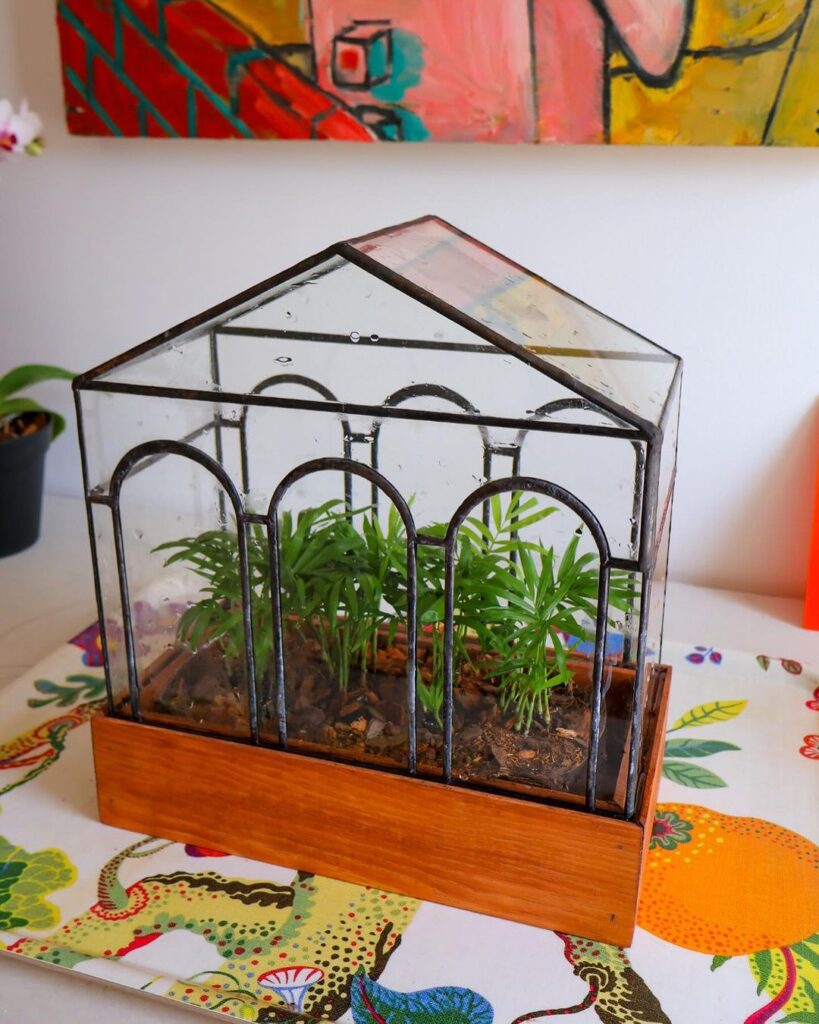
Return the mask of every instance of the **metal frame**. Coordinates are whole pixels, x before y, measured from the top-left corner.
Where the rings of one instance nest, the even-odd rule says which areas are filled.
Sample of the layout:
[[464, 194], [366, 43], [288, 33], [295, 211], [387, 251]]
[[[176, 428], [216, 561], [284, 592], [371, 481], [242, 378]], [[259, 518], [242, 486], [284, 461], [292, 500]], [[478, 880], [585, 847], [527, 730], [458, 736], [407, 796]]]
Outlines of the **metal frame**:
[[[472, 510], [497, 494], [520, 491], [539, 494], [564, 504], [588, 527], [597, 547], [600, 560], [592, 683], [591, 727], [587, 765], [586, 810], [596, 811], [598, 767], [608, 604], [609, 577], [613, 562], [604, 528], [585, 503], [556, 483], [526, 476], [511, 476], [491, 481], [477, 488], [462, 503], [452, 517], [443, 540], [419, 534], [407, 502], [393, 484], [375, 469], [348, 458], [323, 457], [304, 463], [287, 474], [274, 491], [265, 517], [245, 510], [240, 494], [223, 467], [212, 457], [188, 443], [170, 440], [154, 440], [135, 446], [117, 463], [108, 495], [95, 494], [87, 506], [106, 505], [111, 509], [129, 687], [130, 719], [143, 722], [122, 517], [122, 488], [128, 478], [142, 465], [155, 462], [157, 456], [173, 455], [193, 461], [212, 474], [229, 500], [237, 525], [250, 741], [256, 745], [262, 743], [254, 644], [247, 544], [247, 526], [262, 522], [267, 526], [274, 634], [278, 747], [288, 748], [283, 629], [280, 590], [278, 510], [291, 486], [311, 474], [330, 471], [363, 478], [389, 498], [402, 518], [407, 535], [407, 646], [408, 774], [416, 775], [416, 676], [417, 618], [416, 565], [418, 545], [443, 547], [445, 560], [443, 782], [452, 784], [453, 707], [454, 703], [453, 654], [455, 550], [458, 531]], [[107, 677], [109, 713], [117, 714], [110, 681]], [[271, 703], [269, 694], [262, 694], [261, 704], [266, 710]], [[105, 620], [100, 593], [100, 622]]]
[[[121, 506], [121, 491], [126, 480], [168, 454], [190, 459], [212, 474], [218, 484], [220, 520], [226, 526], [230, 507], [238, 529], [250, 743], [263, 743], [258, 711], [270, 712], [274, 694], [257, 692], [246, 534], [250, 523], [267, 527], [275, 640], [275, 707], [281, 748], [287, 748], [285, 669], [279, 588], [278, 509], [290, 486], [309, 474], [330, 470], [343, 473], [345, 506], [352, 509], [352, 480], [357, 477], [369, 482], [374, 506], [383, 492], [403, 519], [407, 537], [407, 622], [408, 644], [407, 686], [409, 743], [406, 772], [416, 774], [416, 564], [419, 545], [436, 544], [445, 550], [444, 664], [445, 668], [443, 783], [455, 785], [452, 774], [454, 583], [455, 544], [459, 527], [472, 510], [481, 504], [486, 518], [491, 496], [508, 491], [531, 491], [560, 502], [583, 520], [595, 542], [601, 560], [592, 675], [592, 715], [584, 810], [599, 814], [597, 784], [610, 570], [626, 569], [642, 579], [624, 817], [635, 816], [640, 782], [648, 616], [658, 540], [657, 511], [660, 459], [666, 422], [682, 371], [678, 360], [658, 424], [651, 423], [580, 382], [567, 373], [380, 264], [358, 248], [367, 236], [330, 248], [75, 379], [74, 384], [95, 587], [105, 665], [109, 714], [117, 714], [111, 675], [93, 505], [107, 505], [111, 511], [132, 718], [142, 721]], [[443, 348], [488, 354], [507, 353], [570, 390], [577, 396], [548, 402], [524, 417], [485, 416], [457, 391], [439, 384], [413, 384], [395, 391], [378, 406], [340, 402], [324, 384], [302, 375], [283, 373], [267, 377], [245, 394], [221, 390], [219, 337], [239, 334], [311, 342], [342, 342], [346, 336], [235, 326], [236, 318], [274, 297], [271, 293], [283, 286], [297, 287], [340, 266], [345, 259], [481, 338], [483, 344], [429, 342], [399, 338], [378, 339], [382, 347]], [[379, 469], [379, 439], [384, 420], [388, 419], [463, 424], [477, 428], [482, 443], [484, 484], [468, 495], [454, 515], [443, 540], [419, 534], [406, 501]], [[522, 446], [531, 431], [619, 438], [630, 442], [636, 455], [628, 558], [613, 558], [605, 532], [591, 509], [557, 482], [520, 475]], [[146, 441], [125, 454], [114, 469], [107, 495], [91, 485], [80, 392], [99, 392], [208, 403], [214, 410], [208, 421], [182, 439]], [[249, 411], [255, 407], [305, 410], [334, 415], [341, 423], [342, 457], [322, 457], [297, 466], [278, 483], [265, 515], [245, 508], [251, 481], [247, 436]], [[142, 360], [163, 346], [203, 336], [208, 337], [212, 390], [135, 384], [103, 378], [132, 360]], [[241, 492], [225, 469], [225, 429], [237, 429], [240, 450]], [[609, 424], [555, 421], [554, 415], [571, 410], [602, 413]], [[316, 393], [316, 399], [279, 398], [266, 392], [283, 385], [298, 385]], [[406, 408], [406, 401], [427, 396], [450, 403], [452, 412]], [[488, 427], [516, 430], [514, 443], [491, 442]], [[511, 475], [492, 480], [494, 458], [510, 458]], [[368, 416], [370, 431], [360, 435], [352, 430], [350, 416]], [[357, 442], [370, 447], [369, 466], [353, 457]], [[213, 436], [213, 457], [192, 443], [209, 434]], [[627, 661], [631, 656], [632, 608], [626, 623]], [[240, 407], [238, 422], [223, 415], [225, 404]], [[515, 798], [551, 801], [534, 794]]]
[[280, 577], [278, 531], [278, 509], [289, 488], [304, 477], [318, 472], [335, 470], [344, 473], [345, 484], [349, 476], [359, 476], [386, 494], [401, 516], [407, 536], [407, 674], [408, 744], [408, 772], [415, 775], [417, 767], [416, 742], [416, 650], [417, 644], [416, 599], [416, 565], [419, 537], [409, 506], [397, 489], [377, 470], [345, 458], [324, 457], [303, 464], [292, 471], [281, 481], [272, 496], [267, 513], [275, 651], [279, 743], [283, 749], [287, 749], [284, 650], [280, 595]]

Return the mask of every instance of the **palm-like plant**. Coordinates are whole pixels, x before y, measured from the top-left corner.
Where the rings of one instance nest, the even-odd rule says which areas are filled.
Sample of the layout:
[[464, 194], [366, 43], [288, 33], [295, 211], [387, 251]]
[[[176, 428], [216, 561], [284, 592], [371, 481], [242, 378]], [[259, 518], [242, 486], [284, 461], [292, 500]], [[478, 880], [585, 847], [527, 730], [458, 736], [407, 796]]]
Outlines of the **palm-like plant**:
[[[505, 507], [498, 495], [490, 500], [489, 525], [472, 516], [461, 525], [456, 542], [453, 632], [453, 679], [467, 671], [493, 679], [499, 687], [503, 707], [514, 706], [518, 728], [529, 728], [537, 714], [549, 720], [549, 692], [574, 678], [568, 659], [575, 645], [589, 636], [588, 622], [595, 619], [599, 573], [593, 553], [578, 554], [581, 531], [575, 533], [559, 561], [552, 548], [521, 536], [557, 510], [541, 506], [537, 498], [514, 493]], [[379, 643], [392, 643], [407, 608], [406, 534], [402, 520], [393, 506], [384, 525], [371, 508], [349, 511], [340, 502], [333, 501], [297, 513], [284, 512], [278, 524], [279, 566], [282, 617], [287, 631], [314, 646], [341, 690], [347, 691], [353, 667], [365, 678], [376, 660]], [[185, 611], [178, 624], [178, 637], [195, 651], [202, 643], [220, 640], [226, 658], [240, 665], [244, 645], [237, 535], [220, 529], [164, 544], [155, 550], [172, 552], [165, 564], [183, 563], [205, 580], [204, 597]], [[416, 682], [422, 707], [440, 722], [444, 690], [445, 557], [442, 547], [423, 546], [417, 565], [417, 622], [430, 644], [430, 655]], [[248, 561], [257, 674], [266, 674], [273, 652], [268, 542], [264, 529], [255, 525], [248, 534]], [[635, 597], [628, 573], [612, 573], [610, 609], [625, 610]], [[422, 532], [443, 539], [446, 525], [434, 524]]]

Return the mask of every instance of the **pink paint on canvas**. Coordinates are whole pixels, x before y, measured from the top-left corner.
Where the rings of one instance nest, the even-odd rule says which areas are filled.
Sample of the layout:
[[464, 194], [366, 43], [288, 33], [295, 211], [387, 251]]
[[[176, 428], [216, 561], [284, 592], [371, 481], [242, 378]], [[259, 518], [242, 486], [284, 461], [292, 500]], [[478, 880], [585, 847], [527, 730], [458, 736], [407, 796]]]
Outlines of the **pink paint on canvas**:
[[[320, 87], [340, 93], [350, 104], [378, 109], [383, 103], [402, 104], [415, 122], [409, 127], [429, 138], [456, 141], [521, 141], [531, 138], [533, 122], [533, 82], [526, 0], [470, 0], [463, 2], [432, 0], [343, 0], [339, 2], [313, 4], [312, 36]], [[341, 83], [333, 59], [334, 41], [355, 23], [374, 29], [379, 21], [388, 22], [392, 33], [392, 73], [390, 81], [366, 89]]]
[[[430, 139], [456, 141], [523, 141], [592, 142], [605, 140], [605, 66], [608, 58], [607, 33], [616, 32], [644, 73], [655, 78], [669, 72], [680, 51], [690, 0], [602, 0], [599, 6], [589, 0], [422, 0], [343, 0], [321, 3], [313, 4], [312, 37], [320, 87], [339, 93], [353, 106], [370, 108], [375, 119], [383, 102], [402, 105], [415, 121], [407, 127]], [[347, 32], [376, 33], [381, 22], [392, 31], [392, 80], [367, 88], [357, 81], [346, 83], [338, 65], [337, 40]]]

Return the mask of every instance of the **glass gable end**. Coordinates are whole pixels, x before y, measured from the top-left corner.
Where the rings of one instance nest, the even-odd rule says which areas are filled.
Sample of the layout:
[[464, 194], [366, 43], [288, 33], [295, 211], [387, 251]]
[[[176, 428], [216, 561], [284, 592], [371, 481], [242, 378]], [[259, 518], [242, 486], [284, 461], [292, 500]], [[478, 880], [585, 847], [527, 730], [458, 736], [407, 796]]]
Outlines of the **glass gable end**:
[[[479, 333], [487, 318], [463, 320], [458, 311], [439, 308], [378, 275], [379, 268], [363, 267], [337, 254], [245, 299], [244, 295], [186, 331], [175, 331], [99, 374], [102, 380], [121, 384], [240, 394], [260, 394], [288, 385], [297, 387], [297, 378], [333, 377], [333, 389], [320, 396], [327, 402], [376, 408], [402, 405], [411, 398], [415, 407], [436, 411], [450, 398], [453, 411], [500, 420], [544, 421], [555, 402], [562, 402], [561, 421], [627, 431], [641, 426], [610, 401], [608, 377], [596, 392], [588, 386], [576, 408], [565, 404], [582, 393], [573, 378], [546, 359], [544, 346], [501, 346]], [[640, 360], [641, 354], [615, 352], [613, 360], [598, 359], [601, 379], [625, 357]], [[211, 373], [210, 342], [217, 342], [224, 355], [219, 381]], [[522, 293], [505, 298], [497, 288], [495, 296], [484, 301], [520, 301]], [[348, 254], [356, 255], [353, 245], [342, 243]], [[639, 369], [629, 366], [635, 380]]]

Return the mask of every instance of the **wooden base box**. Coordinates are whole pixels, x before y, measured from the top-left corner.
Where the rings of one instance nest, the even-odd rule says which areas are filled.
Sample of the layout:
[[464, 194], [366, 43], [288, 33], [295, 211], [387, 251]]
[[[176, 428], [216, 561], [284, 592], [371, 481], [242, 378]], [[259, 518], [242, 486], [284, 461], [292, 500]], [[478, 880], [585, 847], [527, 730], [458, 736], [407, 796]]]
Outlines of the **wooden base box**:
[[419, 898], [623, 946], [632, 941], [642, 870], [652, 829], [662, 758], [670, 669], [663, 667], [650, 673], [639, 813], [633, 822], [562, 806], [348, 764], [104, 716], [91, 721], [100, 817], [106, 824], [310, 871]]

